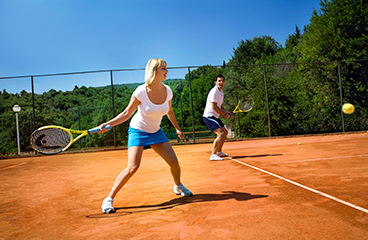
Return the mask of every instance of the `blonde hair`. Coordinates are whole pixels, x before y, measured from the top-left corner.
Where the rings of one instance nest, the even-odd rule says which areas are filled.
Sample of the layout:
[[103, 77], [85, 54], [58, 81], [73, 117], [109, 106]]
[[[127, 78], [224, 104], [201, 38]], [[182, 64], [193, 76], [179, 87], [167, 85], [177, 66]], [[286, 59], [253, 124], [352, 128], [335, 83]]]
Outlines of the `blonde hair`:
[[145, 83], [148, 85], [150, 85], [154, 79], [155, 78], [156, 70], [158, 67], [162, 66], [166, 67], [167, 65], [166, 61], [162, 59], [158, 58], [152, 58], [154, 59], [150, 59], [147, 64], [145, 70]]

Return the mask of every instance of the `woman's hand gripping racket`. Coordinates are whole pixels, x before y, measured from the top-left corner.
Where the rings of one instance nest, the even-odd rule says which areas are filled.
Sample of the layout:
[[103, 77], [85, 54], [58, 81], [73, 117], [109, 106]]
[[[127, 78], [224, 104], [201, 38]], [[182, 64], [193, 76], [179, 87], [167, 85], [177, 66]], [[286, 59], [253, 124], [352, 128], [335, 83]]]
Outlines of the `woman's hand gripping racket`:
[[[100, 126], [95, 128], [87, 130], [77, 130], [67, 129], [62, 127], [56, 126], [44, 126], [34, 131], [31, 136], [30, 141], [32, 148], [38, 152], [44, 154], [49, 155], [56, 154], [62, 152], [66, 150], [75, 142], [79, 139], [89, 134], [97, 133], [101, 132]], [[103, 128], [109, 131], [110, 125], [108, 125]], [[81, 134], [74, 138], [73, 138], [73, 134]]]
[[254, 100], [250, 97], [245, 97], [239, 100], [237, 105], [235, 109], [233, 110], [233, 114], [236, 113], [246, 113], [252, 110], [254, 106]]

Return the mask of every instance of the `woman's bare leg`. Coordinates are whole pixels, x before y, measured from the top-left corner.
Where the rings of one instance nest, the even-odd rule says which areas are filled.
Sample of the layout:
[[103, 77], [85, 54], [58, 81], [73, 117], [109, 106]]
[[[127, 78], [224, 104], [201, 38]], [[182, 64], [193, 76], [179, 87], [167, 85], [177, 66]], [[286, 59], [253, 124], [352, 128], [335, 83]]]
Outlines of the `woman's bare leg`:
[[119, 191], [128, 181], [135, 173], [138, 169], [140, 165], [143, 151], [143, 147], [141, 146], [138, 147], [134, 146], [128, 148], [128, 165], [118, 176], [115, 181], [110, 193], [108, 197], [114, 198]]
[[179, 185], [181, 183], [180, 179], [181, 171], [179, 163], [175, 153], [170, 143], [169, 142], [165, 142], [159, 144], [151, 145], [152, 149], [158, 154], [167, 162], [170, 167], [171, 173], [173, 177], [175, 185]]

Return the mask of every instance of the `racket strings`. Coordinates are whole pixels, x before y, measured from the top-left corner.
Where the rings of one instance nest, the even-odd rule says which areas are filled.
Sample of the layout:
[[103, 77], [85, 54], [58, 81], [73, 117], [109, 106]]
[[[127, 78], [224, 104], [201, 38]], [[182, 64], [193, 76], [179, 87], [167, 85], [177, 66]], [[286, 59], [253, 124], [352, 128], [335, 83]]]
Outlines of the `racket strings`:
[[66, 131], [58, 128], [50, 128], [46, 129], [43, 129], [39, 131], [35, 132], [32, 138], [32, 144], [37, 151], [45, 153], [54, 153], [62, 151], [66, 146], [68, 146], [72, 139], [70, 134]]
[[246, 111], [252, 109], [254, 105], [254, 103], [251, 99], [247, 98], [240, 100], [239, 103], [239, 109], [243, 110], [241, 111]]
[[239, 108], [244, 111], [245, 110], [251, 109], [250, 108], [250, 104], [246, 102], [240, 102], [239, 104]]

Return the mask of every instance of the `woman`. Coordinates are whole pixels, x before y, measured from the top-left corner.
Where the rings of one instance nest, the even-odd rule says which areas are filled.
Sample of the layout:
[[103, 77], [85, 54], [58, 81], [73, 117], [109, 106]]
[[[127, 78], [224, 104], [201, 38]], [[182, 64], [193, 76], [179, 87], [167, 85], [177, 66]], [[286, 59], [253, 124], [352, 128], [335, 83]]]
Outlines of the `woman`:
[[111, 213], [116, 212], [112, 205], [114, 198], [120, 189], [123, 187], [139, 168], [141, 161], [143, 150], [150, 147], [164, 159], [170, 167], [174, 182], [174, 193], [178, 195], [187, 196], [193, 195], [181, 182], [180, 177], [180, 167], [176, 155], [166, 137], [160, 126], [163, 115], [167, 115], [169, 119], [175, 128], [179, 138], [183, 139], [184, 135], [179, 126], [172, 107], [172, 99], [173, 93], [169, 86], [162, 84], [166, 79], [168, 71], [166, 62], [162, 59], [150, 59], [147, 64], [145, 71], [145, 84], [138, 86], [136, 90], [132, 93], [131, 99], [126, 109], [114, 118], [107, 122], [100, 125], [102, 132], [106, 131], [103, 127], [107, 125], [113, 127], [122, 123], [128, 120], [138, 107], [138, 110], [131, 120], [128, 132], [128, 165], [117, 177], [109, 195], [105, 198], [101, 207], [104, 213]]

